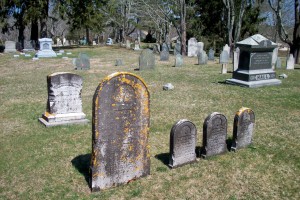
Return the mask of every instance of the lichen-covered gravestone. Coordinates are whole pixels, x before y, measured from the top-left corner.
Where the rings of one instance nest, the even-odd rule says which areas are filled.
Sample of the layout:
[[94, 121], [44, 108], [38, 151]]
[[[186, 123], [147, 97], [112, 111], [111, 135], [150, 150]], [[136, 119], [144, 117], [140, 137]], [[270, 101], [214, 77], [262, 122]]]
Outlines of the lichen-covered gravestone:
[[183, 119], [174, 124], [171, 130], [170, 137], [170, 147], [169, 162], [169, 166], [172, 168], [178, 167], [186, 164], [196, 162], [196, 155], [195, 148], [196, 150], [197, 133], [195, 125], [191, 122], [185, 119]]
[[47, 127], [52, 126], [63, 125], [68, 124], [87, 123], [86, 115], [82, 111], [82, 102], [81, 95], [83, 80], [81, 76], [75, 74], [64, 72], [54, 73], [48, 76], [47, 75], [48, 98], [47, 103], [47, 107], [46, 111], [39, 120], [42, 123]]
[[118, 72], [107, 77], [100, 83], [95, 92], [93, 102], [93, 113], [92, 156], [90, 169], [91, 177], [90, 181], [92, 192], [118, 185], [123, 184], [140, 177], [146, 176], [150, 174], [150, 160], [148, 140], [149, 125], [150, 121], [149, 100], [149, 93], [147, 88], [142, 79], [133, 74], [125, 72]]
[[234, 120], [233, 135], [233, 139], [231, 149], [235, 151], [237, 149], [246, 147], [252, 143], [253, 133], [254, 133], [255, 117], [253, 110], [249, 108], [242, 107], [236, 114]]
[[203, 145], [201, 154], [203, 158], [215, 155], [222, 154], [227, 152], [227, 146], [226, 142], [227, 136], [227, 120], [225, 116], [224, 115], [217, 112], [215, 112], [211, 114], [205, 119], [203, 126]]
[[150, 49], [146, 49], [142, 51], [139, 58], [139, 70], [141, 70], [154, 69], [155, 67], [155, 56], [151, 50]]
[[78, 70], [86, 70], [90, 69], [90, 60], [89, 56], [85, 53], [79, 53], [78, 59], [77, 57], [75, 60], [75, 69]]

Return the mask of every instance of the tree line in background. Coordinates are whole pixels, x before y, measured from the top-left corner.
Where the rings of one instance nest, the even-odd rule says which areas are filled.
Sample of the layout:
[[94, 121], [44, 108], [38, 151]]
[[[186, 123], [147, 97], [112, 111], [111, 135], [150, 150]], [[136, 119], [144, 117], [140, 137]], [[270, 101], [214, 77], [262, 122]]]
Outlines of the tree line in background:
[[[105, 34], [114, 38], [115, 41], [124, 43], [125, 40], [134, 33], [136, 38], [140, 38], [142, 30], [149, 32], [145, 39], [151, 43], [155, 37], [157, 42], [171, 42], [171, 33], [175, 32], [182, 46], [182, 54], [186, 55], [187, 50], [186, 45], [188, 38], [194, 37], [198, 40], [205, 41], [206, 45], [216, 49], [227, 43], [234, 49], [236, 43], [244, 38], [259, 32], [273, 40], [277, 41], [277, 38], [289, 45], [291, 54], [292, 52], [298, 64], [300, 43], [299, 14], [299, 0], [214, 0], [210, 1], [202, 0], [2, 0], [0, 4], [0, 23], [3, 33], [8, 33], [14, 30], [18, 30], [18, 40], [23, 48], [24, 46], [24, 32], [26, 28], [30, 30], [30, 39], [36, 45], [38, 45], [38, 38], [45, 37], [61, 37], [65, 36], [69, 39], [77, 39], [84, 34], [87, 39], [87, 44], [91, 43], [91, 37], [100, 36]], [[269, 34], [266, 30], [271, 30]]]

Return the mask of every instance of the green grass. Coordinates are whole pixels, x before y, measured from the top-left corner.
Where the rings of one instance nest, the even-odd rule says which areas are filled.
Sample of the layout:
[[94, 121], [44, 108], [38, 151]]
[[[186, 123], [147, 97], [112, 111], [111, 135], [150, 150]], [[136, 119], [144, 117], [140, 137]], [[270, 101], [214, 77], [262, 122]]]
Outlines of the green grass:
[[[283, 80], [280, 86], [265, 87], [253, 89], [221, 84], [233, 74], [220, 74], [221, 68], [215, 61], [203, 66], [196, 65], [197, 58], [184, 58], [185, 66], [181, 68], [174, 68], [174, 59], [172, 55], [169, 62], [161, 62], [156, 55], [156, 69], [152, 71], [134, 71], [138, 66], [139, 52], [113, 46], [111, 47], [65, 49], [65, 52], [72, 52], [71, 57], [77, 57], [79, 52], [86, 52], [91, 58], [91, 69], [87, 71], [75, 71], [71, 59], [51, 58], [34, 61], [29, 58], [15, 58], [10, 54], [0, 55], [0, 171], [0, 199], [233, 199], [300, 199], [300, 144], [300, 73], [299, 66], [294, 70], [277, 70], [277, 74], [285, 73], [289, 77]], [[39, 123], [38, 119], [46, 109], [47, 92], [46, 76], [52, 73], [65, 71], [76, 73], [84, 78], [82, 95], [84, 111], [88, 119], [92, 120], [92, 97], [99, 82], [108, 75], [117, 71], [127, 71], [139, 75], [147, 83], [151, 99], [151, 124], [149, 138], [151, 149], [151, 175], [121, 186], [101, 191], [97, 193], [91, 193], [87, 181], [87, 172], [91, 150], [91, 124], [46, 128]], [[256, 118], [254, 144], [247, 148], [204, 160], [200, 159], [195, 163], [171, 170], [167, 167], [169, 147], [169, 136], [171, 128], [177, 120], [187, 118], [197, 126], [197, 147], [202, 146], [202, 128], [204, 119], [212, 112], [219, 112], [225, 115], [228, 121], [228, 138], [232, 137], [233, 122], [235, 113], [242, 106], [253, 108]], [[170, 82], [176, 87], [171, 91], [163, 91], [161, 86]], [[118, 58], [123, 59], [125, 66], [113, 66]]]

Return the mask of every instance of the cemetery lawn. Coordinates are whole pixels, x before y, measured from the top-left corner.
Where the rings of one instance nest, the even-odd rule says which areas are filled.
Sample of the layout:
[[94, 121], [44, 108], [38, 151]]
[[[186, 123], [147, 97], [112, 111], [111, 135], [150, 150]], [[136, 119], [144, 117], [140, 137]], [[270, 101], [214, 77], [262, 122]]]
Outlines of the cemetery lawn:
[[[252, 89], [224, 84], [226, 78], [231, 78], [232, 74], [220, 74], [221, 68], [217, 62], [210, 61], [208, 65], [196, 65], [198, 58], [184, 58], [184, 67], [174, 68], [174, 56], [170, 55], [170, 61], [161, 62], [156, 54], [156, 70], [134, 71], [138, 66], [139, 52], [113, 46], [95, 48], [77, 48], [66, 50], [72, 52], [72, 57], [76, 57], [79, 52], [86, 52], [91, 58], [91, 69], [86, 71], [75, 71], [71, 59], [51, 58], [34, 61], [25, 57], [13, 58], [13, 54], [0, 54], [0, 61], [0, 176], [0, 199], [232, 199], [300, 199], [300, 82], [300, 65], [294, 70], [277, 69], [277, 75], [284, 73], [288, 75], [288, 79], [282, 79], [282, 85]], [[91, 194], [88, 184], [88, 171], [91, 149], [92, 125], [92, 97], [99, 82], [108, 75], [117, 71], [125, 71], [137, 74], [147, 83], [150, 93], [150, 105], [151, 123], [149, 137], [151, 156], [151, 175], [131, 182], [125, 185]], [[212, 112], [219, 112], [225, 115], [228, 121], [228, 139], [232, 137], [234, 114], [243, 106], [254, 110], [256, 121], [253, 143], [250, 147], [204, 160], [199, 158], [197, 163], [174, 169], [168, 169], [169, 136], [171, 128], [179, 119], [190, 119], [197, 127], [197, 148], [202, 147], [202, 127], [205, 118]], [[82, 93], [83, 111], [91, 122], [86, 125], [77, 125], [46, 128], [37, 121], [46, 108], [47, 94], [46, 76], [55, 72], [72, 72], [82, 76], [84, 81]], [[176, 88], [171, 91], [163, 91], [162, 86], [167, 83], [172, 83]], [[123, 59], [125, 66], [114, 66], [117, 58]]]

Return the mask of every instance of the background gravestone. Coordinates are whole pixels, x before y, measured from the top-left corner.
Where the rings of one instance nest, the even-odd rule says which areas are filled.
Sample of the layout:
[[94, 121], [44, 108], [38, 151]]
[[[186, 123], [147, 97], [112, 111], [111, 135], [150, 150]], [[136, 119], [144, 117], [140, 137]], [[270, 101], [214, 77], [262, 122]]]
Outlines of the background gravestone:
[[162, 46], [161, 51], [168, 51], [169, 53], [169, 48], [167, 44], [165, 43], [163, 43]]
[[202, 42], [198, 42], [197, 45], [197, 55], [201, 52], [203, 51], [204, 47], [204, 43]]
[[126, 48], [129, 49], [131, 48], [131, 45], [130, 40], [126, 40]]
[[52, 42], [53, 42], [51, 38], [41, 38], [43, 39], [39, 39], [40, 46], [40, 50], [37, 52], [36, 56], [40, 58], [41, 57], [55, 57], [57, 56], [55, 52], [52, 49]]
[[154, 54], [158, 54], [160, 51], [160, 45], [158, 44], [154, 44], [153, 48], [153, 52]]
[[5, 43], [5, 47], [4, 52], [7, 53], [15, 53], [17, 51], [16, 48], [16, 42], [12, 41], [6, 41]]
[[276, 62], [277, 61], [278, 53], [279, 48], [277, 47], [273, 50], [272, 59], [272, 67], [274, 70]]
[[175, 57], [176, 55], [181, 54], [181, 43], [179, 42], [178, 41], [175, 45], [174, 52]]
[[78, 70], [86, 70], [90, 69], [90, 60], [89, 56], [85, 53], [79, 53], [79, 55], [77, 59], [75, 61], [75, 69]]
[[195, 148], [196, 150], [197, 133], [195, 125], [191, 122], [185, 119], [183, 119], [174, 124], [171, 130], [170, 137], [170, 147], [169, 162], [169, 166], [172, 168], [178, 167], [186, 164], [196, 162], [196, 155]]
[[228, 55], [229, 58], [230, 56], [230, 48], [227, 43], [223, 48], [223, 51], [226, 51]]
[[202, 65], [207, 64], [207, 56], [205, 51], [201, 51], [200, 53], [199, 51], [198, 58], [198, 65]]
[[294, 54], [290, 54], [286, 62], [286, 69], [293, 70], [294, 69], [294, 65], [295, 61], [293, 55]]
[[214, 55], [215, 51], [211, 48], [209, 51], [208, 58], [208, 60], [214, 60]]
[[251, 144], [252, 142], [253, 135], [255, 122], [255, 116], [253, 111], [249, 108], [242, 107], [236, 114], [234, 120], [233, 135], [233, 139], [231, 149], [235, 151], [235, 150], [240, 148], [244, 148]]
[[226, 74], [227, 72], [227, 67], [229, 60], [229, 55], [227, 51], [225, 50], [223, 50], [220, 55], [220, 61], [219, 61], [221, 65], [221, 74]]
[[196, 57], [197, 55], [198, 48], [198, 44], [196, 38], [190, 38], [188, 41], [188, 57]]
[[277, 60], [275, 65], [276, 67], [276, 69], [281, 69], [281, 58], [279, 57], [277, 57]]
[[181, 54], [177, 54], [175, 57], [175, 67], [182, 67], [183, 65], [183, 56]]
[[155, 67], [155, 56], [150, 49], [146, 49], [142, 51], [139, 57], [139, 70], [141, 70], [154, 69]]
[[169, 51], [168, 51], [164, 49], [163, 49], [160, 54], [160, 60], [163, 61], [168, 61], [169, 59]]
[[233, 71], [236, 71], [238, 69], [239, 61], [239, 56], [240, 52], [239, 48], [235, 48], [237, 49], [233, 52]]
[[87, 123], [86, 115], [82, 111], [82, 104], [81, 95], [83, 80], [81, 76], [75, 74], [64, 72], [54, 73], [48, 76], [47, 75], [48, 98], [47, 103], [47, 107], [46, 111], [39, 120], [42, 123], [47, 127], [52, 126], [63, 125], [68, 124]]
[[227, 136], [227, 120], [225, 116], [217, 112], [215, 112], [211, 114], [205, 119], [203, 126], [203, 145], [201, 154], [204, 158], [207, 157], [215, 155], [222, 154], [227, 152], [227, 146], [226, 142]]
[[90, 179], [91, 187], [93, 192], [128, 182], [137, 178], [150, 175], [150, 158], [148, 140], [150, 118], [149, 99], [149, 92], [144, 82], [140, 78], [133, 74], [125, 72], [120, 72], [112, 74], [104, 79], [97, 88], [94, 95], [93, 104], [93, 114], [92, 157], [90, 169], [91, 174]]

